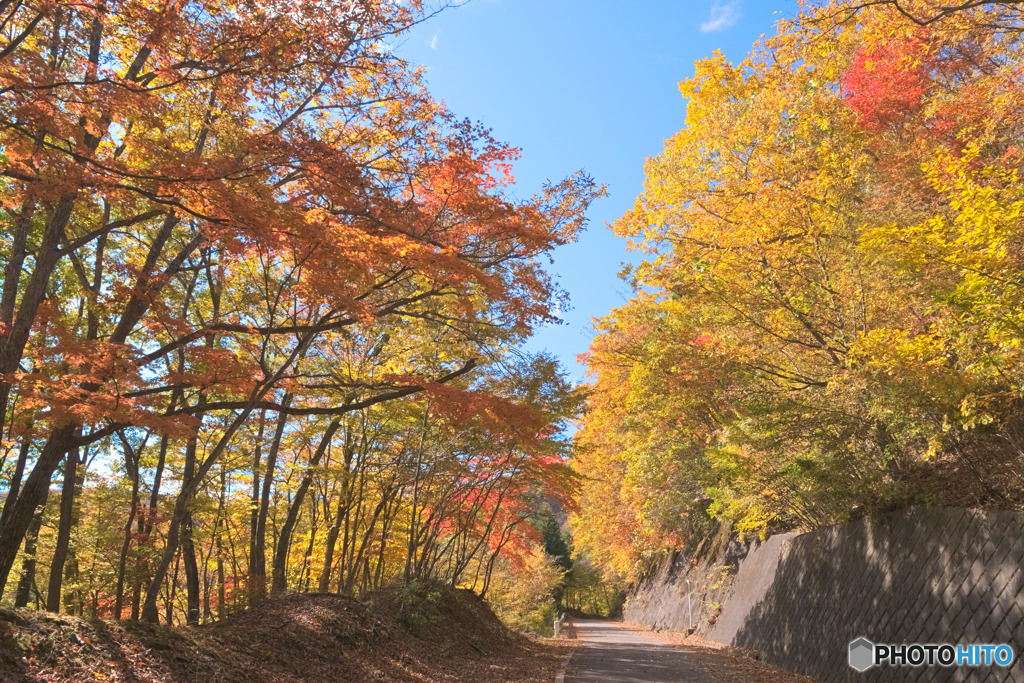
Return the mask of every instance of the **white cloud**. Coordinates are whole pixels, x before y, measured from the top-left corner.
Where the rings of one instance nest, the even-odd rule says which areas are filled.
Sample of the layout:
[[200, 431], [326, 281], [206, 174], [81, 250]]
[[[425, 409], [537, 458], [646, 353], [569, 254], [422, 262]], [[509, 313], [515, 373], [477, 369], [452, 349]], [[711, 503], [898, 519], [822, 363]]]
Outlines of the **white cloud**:
[[430, 49], [436, 50], [438, 45], [439, 39], [441, 32], [439, 29], [433, 36], [430, 42]]
[[733, 26], [739, 19], [741, 15], [739, 4], [739, 0], [732, 0], [723, 3], [721, 0], [716, 0], [711, 9], [710, 19], [701, 24], [700, 30], [705, 33], [719, 31]]

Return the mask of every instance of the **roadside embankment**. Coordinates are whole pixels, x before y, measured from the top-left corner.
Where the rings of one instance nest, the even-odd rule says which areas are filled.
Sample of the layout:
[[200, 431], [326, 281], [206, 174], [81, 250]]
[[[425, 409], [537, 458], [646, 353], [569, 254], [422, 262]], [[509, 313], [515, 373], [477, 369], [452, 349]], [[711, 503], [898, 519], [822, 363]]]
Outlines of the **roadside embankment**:
[[[723, 532], [690, 555], [680, 553], [666, 558], [638, 587], [625, 606], [625, 619], [654, 628], [685, 631], [691, 608], [697, 636], [738, 648], [787, 669], [829, 681], [869, 681], [848, 666], [849, 643], [862, 636], [875, 643], [1010, 643], [1018, 657], [1010, 668], [902, 667], [898, 672], [900, 680], [921, 681], [1001, 680], [1024, 680], [1024, 666], [1020, 658], [1024, 644], [1024, 546], [1021, 513], [948, 508], [944, 509], [909, 509], [802, 534], [784, 534], [761, 541], [742, 541]], [[690, 608], [686, 605], [689, 579]]]
[[192, 627], [168, 627], [129, 622], [96, 621], [27, 610], [0, 609], [0, 681], [216, 681], [246, 683], [316, 681], [418, 681], [457, 682], [481, 681], [550, 682], [554, 678], [565, 651], [544, 641], [532, 641], [506, 630], [483, 601], [468, 591], [431, 587], [416, 591], [386, 591], [361, 600], [329, 594], [293, 595], [267, 601], [216, 623]]

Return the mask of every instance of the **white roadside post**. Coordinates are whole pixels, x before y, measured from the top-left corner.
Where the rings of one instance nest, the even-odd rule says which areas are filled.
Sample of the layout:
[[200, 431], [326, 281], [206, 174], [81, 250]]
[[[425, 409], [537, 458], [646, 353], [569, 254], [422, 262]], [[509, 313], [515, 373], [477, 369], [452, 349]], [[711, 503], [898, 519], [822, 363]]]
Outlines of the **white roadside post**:
[[692, 634], [693, 629], [692, 616], [691, 591], [691, 584], [689, 579], [686, 579], [687, 589], [688, 618], [689, 624], [689, 629]]
[[558, 638], [560, 633], [560, 629], [565, 617], [565, 613], [563, 612], [554, 621], [554, 637]]

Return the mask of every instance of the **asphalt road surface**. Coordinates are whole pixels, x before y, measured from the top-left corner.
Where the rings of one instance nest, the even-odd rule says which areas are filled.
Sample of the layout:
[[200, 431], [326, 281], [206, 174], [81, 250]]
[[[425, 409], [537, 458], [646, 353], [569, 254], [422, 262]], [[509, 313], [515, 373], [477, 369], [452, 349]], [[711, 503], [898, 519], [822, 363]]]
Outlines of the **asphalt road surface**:
[[615, 622], [588, 620], [574, 620], [573, 624], [580, 644], [570, 660], [566, 672], [565, 683], [715, 683], [717, 679], [701, 668], [702, 656], [700, 650], [666, 644], [647, 634], [629, 629]]

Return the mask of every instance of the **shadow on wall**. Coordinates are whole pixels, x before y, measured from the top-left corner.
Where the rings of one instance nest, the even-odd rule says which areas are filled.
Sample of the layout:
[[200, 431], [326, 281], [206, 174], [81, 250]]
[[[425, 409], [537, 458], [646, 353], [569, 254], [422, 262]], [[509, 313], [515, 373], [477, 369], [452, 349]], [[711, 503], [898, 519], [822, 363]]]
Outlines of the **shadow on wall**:
[[[1020, 513], [953, 509], [912, 509], [795, 536], [778, 553], [777, 569], [761, 575], [768, 586], [763, 598], [751, 607], [726, 603], [725, 610], [750, 609], [728, 644], [758, 650], [765, 661], [827, 681], [1024, 681], [1024, 546]], [[862, 635], [875, 643], [1010, 643], [1018, 657], [1011, 667], [875, 667], [861, 674], [848, 667], [848, 644]]]
[[686, 631], [691, 621], [698, 632], [703, 632], [713, 625], [730, 592], [731, 579], [739, 562], [746, 557], [750, 546], [731, 535], [728, 526], [719, 527], [691, 553], [678, 551], [666, 556], [639, 581], [623, 610], [625, 620], [636, 622], [657, 630]]

